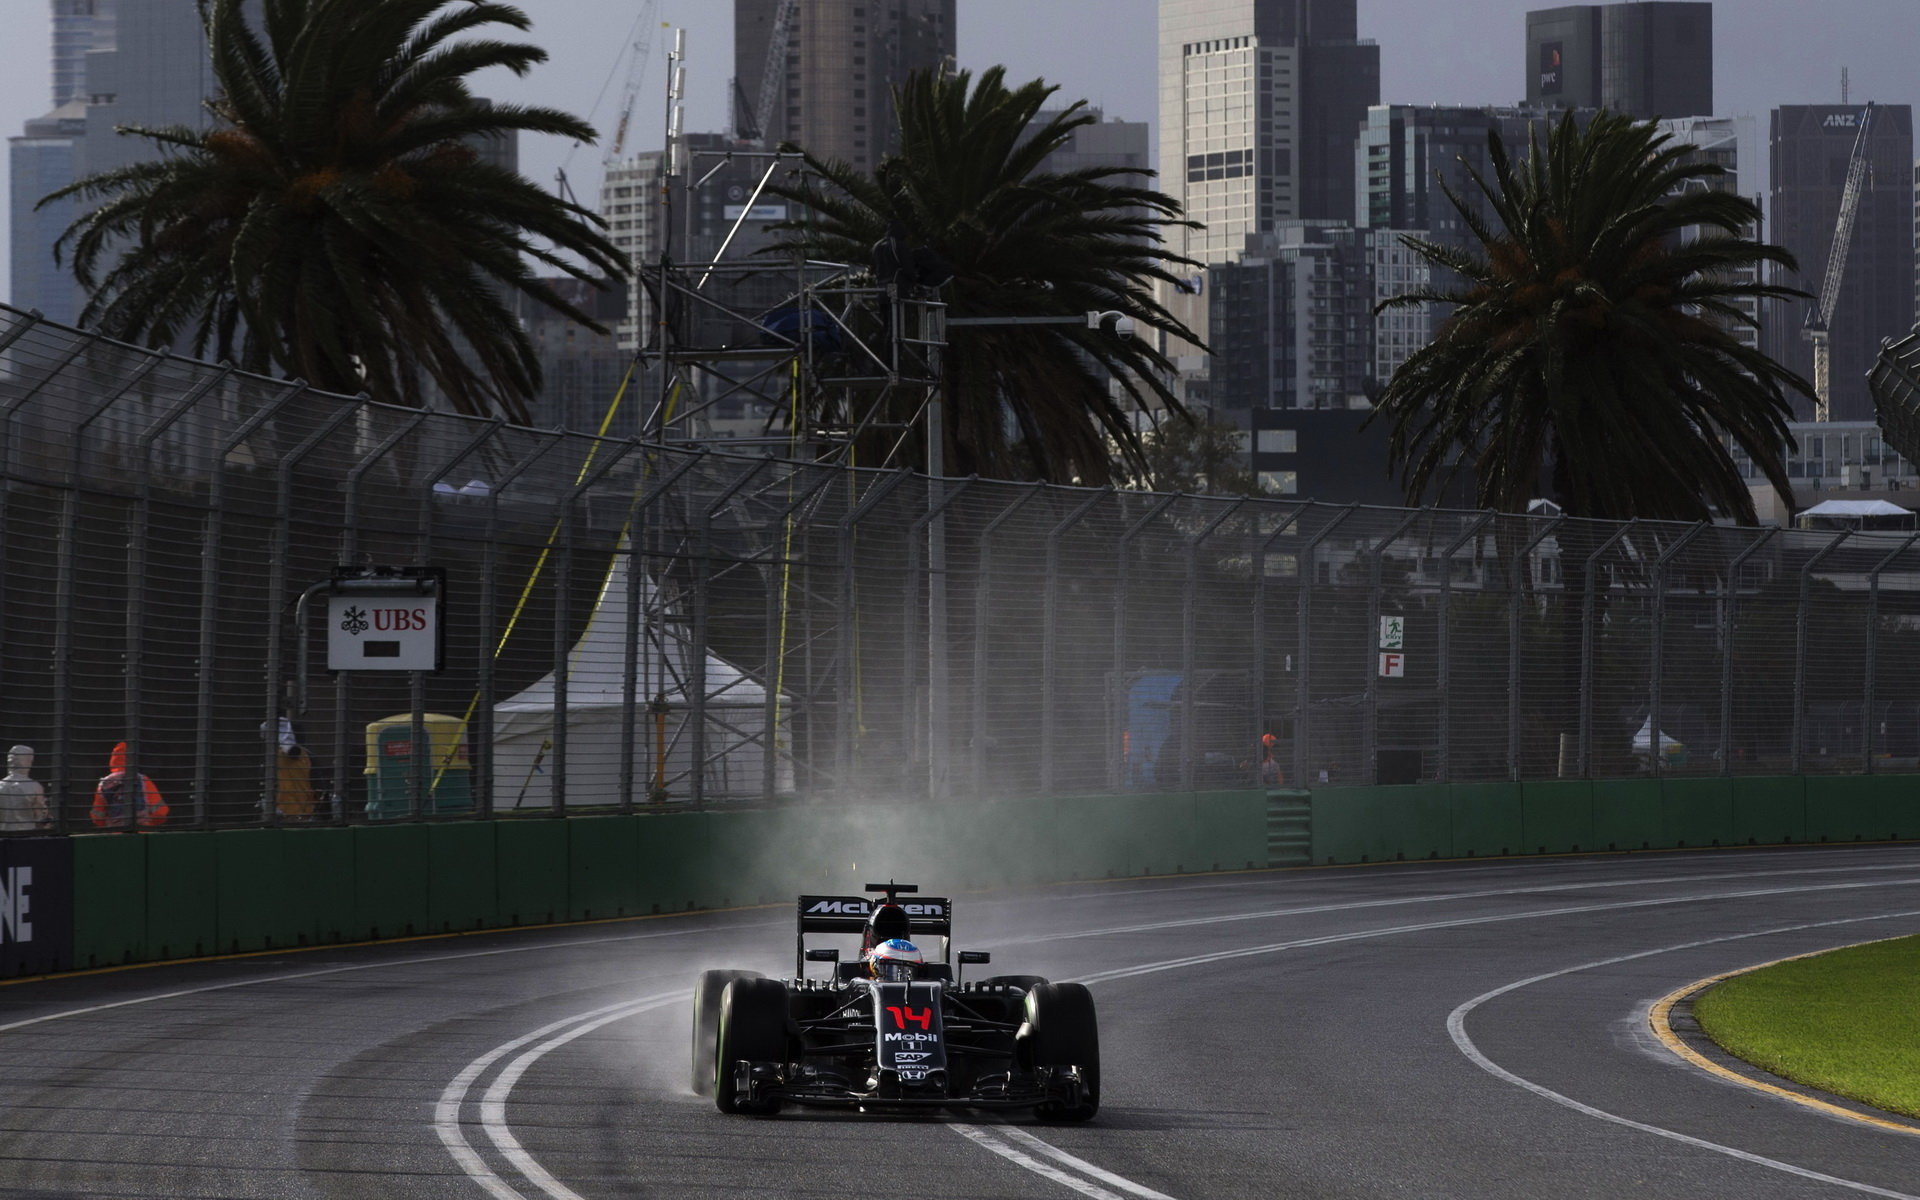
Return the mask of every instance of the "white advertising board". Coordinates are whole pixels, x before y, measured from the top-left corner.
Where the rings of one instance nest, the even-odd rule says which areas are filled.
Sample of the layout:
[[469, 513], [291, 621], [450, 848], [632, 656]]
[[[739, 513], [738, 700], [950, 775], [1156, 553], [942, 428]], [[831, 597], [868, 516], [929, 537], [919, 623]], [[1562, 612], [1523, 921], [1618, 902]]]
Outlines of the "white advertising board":
[[328, 597], [328, 669], [335, 671], [434, 671], [439, 669], [439, 598], [434, 595], [405, 594], [383, 595], [358, 592]]

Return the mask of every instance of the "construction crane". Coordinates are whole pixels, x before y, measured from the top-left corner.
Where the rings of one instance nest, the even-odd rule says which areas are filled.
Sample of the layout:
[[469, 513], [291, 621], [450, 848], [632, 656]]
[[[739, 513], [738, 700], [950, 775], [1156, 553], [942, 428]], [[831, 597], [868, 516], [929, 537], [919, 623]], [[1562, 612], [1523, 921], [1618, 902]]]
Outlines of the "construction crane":
[[1869, 101], [1858, 118], [1858, 130], [1849, 163], [1834, 236], [1821, 289], [1814, 305], [1809, 309], [1803, 332], [1813, 347], [1816, 420], [1825, 422], [1831, 418], [1831, 361], [1830, 328], [1836, 313], [1861, 199], [1870, 175], [1869, 138], [1875, 114], [1875, 104]]
[[[741, 114], [744, 119], [736, 121], [736, 131], [743, 140], [754, 140], [772, 148], [775, 128], [774, 110], [779, 101], [785, 74], [789, 42], [798, 12], [799, 0], [781, 0], [772, 21], [756, 106]], [[746, 104], [744, 92], [736, 81], [736, 104]]]
[[635, 22], [627, 77], [620, 104], [619, 115], [614, 134], [608, 144], [602, 166], [610, 166], [619, 160], [624, 151], [628, 132], [638, 101], [645, 69], [650, 55], [654, 30], [659, 24], [657, 18], [658, 0], [646, 0]]

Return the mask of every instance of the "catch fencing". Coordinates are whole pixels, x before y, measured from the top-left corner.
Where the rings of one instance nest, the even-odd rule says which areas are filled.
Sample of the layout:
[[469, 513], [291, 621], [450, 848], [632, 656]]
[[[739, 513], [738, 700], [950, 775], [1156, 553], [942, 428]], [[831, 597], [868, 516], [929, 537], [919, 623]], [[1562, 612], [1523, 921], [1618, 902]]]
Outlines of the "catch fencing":
[[[865, 471], [556, 432], [391, 407], [131, 348], [0, 310], [0, 741], [33, 745], [58, 829], [95, 828], [94, 790], [117, 743], [167, 799], [167, 828], [733, 805], [799, 798], [999, 798], [1305, 784], [1913, 771], [1920, 762], [1920, 557], [1914, 535], [1757, 530], [1079, 489]], [[328, 672], [325, 587], [340, 568], [433, 567], [445, 573], [440, 672]]]

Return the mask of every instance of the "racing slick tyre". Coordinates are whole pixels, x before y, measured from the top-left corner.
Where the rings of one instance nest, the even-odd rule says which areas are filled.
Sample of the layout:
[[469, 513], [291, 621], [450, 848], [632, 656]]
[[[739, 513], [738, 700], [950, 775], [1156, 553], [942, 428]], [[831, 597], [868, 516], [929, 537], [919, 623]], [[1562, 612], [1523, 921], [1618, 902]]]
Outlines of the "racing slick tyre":
[[733, 1064], [741, 1060], [757, 1062], [784, 1062], [787, 1058], [788, 997], [785, 983], [758, 977], [730, 980], [720, 995], [713, 1095], [718, 1111], [729, 1114], [772, 1115], [781, 1110], [779, 1099], [751, 1100], [737, 1096]]
[[1026, 995], [1025, 1024], [1020, 1032], [1024, 1040], [1027, 1059], [1033, 1067], [1079, 1067], [1083, 1083], [1081, 1102], [1071, 1105], [1056, 1101], [1039, 1105], [1035, 1111], [1039, 1120], [1051, 1122], [1080, 1122], [1092, 1118], [1099, 1108], [1100, 1066], [1096, 1012], [1091, 995], [1082, 984], [1064, 983], [1038, 985]]
[[694, 1092], [701, 1097], [711, 1097], [714, 1092], [718, 1024], [721, 995], [728, 983], [740, 978], [759, 978], [758, 972], [738, 970], [708, 970], [703, 973], [695, 989], [691, 1057], [691, 1081]]

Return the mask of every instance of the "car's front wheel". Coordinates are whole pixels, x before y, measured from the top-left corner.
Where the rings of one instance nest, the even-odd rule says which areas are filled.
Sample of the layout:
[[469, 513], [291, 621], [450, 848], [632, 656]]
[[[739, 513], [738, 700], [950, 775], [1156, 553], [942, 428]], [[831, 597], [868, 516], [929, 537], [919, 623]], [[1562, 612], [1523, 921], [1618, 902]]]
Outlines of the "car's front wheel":
[[1053, 1101], [1038, 1106], [1036, 1116], [1045, 1121], [1078, 1122], [1092, 1118], [1098, 1112], [1100, 1091], [1100, 1063], [1097, 1018], [1092, 997], [1084, 985], [1069, 983], [1037, 985], [1026, 994], [1025, 1022], [1019, 1034], [1027, 1061], [1034, 1067], [1078, 1068], [1083, 1085], [1077, 1103]]
[[721, 995], [727, 985], [736, 979], [760, 977], [754, 971], [717, 969], [705, 971], [696, 986], [694, 997], [691, 1056], [691, 1085], [696, 1095], [710, 1098], [714, 1092], [718, 1025]]
[[784, 1062], [787, 1057], [788, 998], [786, 986], [779, 981], [761, 978], [740, 978], [729, 982], [721, 993], [714, 1074], [714, 1100], [719, 1111], [730, 1114], [773, 1115], [782, 1108], [779, 1099], [749, 1099], [738, 1094], [734, 1065], [743, 1060], [751, 1062]]

